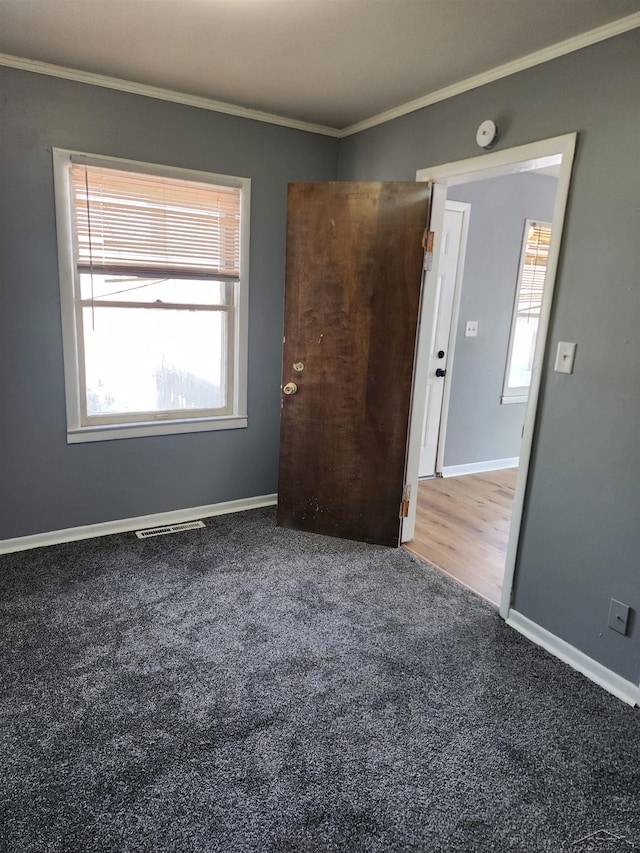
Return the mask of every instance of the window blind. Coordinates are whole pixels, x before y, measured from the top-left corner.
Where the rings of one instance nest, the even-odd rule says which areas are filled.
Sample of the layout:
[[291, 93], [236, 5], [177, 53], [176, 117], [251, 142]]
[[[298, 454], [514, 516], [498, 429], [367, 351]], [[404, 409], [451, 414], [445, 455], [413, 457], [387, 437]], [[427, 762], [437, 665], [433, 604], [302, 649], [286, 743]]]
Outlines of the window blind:
[[551, 235], [551, 223], [533, 222], [529, 226], [527, 236], [522, 269], [517, 312], [518, 316], [528, 319], [539, 316], [542, 302]]
[[216, 277], [238, 280], [240, 268], [240, 188], [230, 187], [78, 164], [71, 164], [71, 180], [76, 236], [76, 262], [81, 271], [109, 272], [115, 274], [170, 274], [175, 277]]

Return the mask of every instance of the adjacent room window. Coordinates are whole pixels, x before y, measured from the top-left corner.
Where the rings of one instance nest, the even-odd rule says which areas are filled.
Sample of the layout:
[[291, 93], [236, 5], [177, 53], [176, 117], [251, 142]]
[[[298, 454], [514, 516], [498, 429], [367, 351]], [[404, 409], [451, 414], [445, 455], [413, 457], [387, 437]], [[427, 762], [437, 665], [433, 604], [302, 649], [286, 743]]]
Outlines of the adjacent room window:
[[69, 442], [246, 426], [246, 350], [249, 180], [54, 150], [68, 428]]
[[551, 223], [526, 220], [525, 225], [508, 350], [502, 401], [504, 403], [527, 402], [530, 385], [545, 281], [551, 235]]

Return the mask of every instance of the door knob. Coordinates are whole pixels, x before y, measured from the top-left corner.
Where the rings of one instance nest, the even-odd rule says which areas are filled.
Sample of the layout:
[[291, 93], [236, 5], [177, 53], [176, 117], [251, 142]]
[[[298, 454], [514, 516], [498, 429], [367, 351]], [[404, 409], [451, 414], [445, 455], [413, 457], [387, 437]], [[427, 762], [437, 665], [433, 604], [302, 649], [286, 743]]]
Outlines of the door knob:
[[446, 374], [446, 370], [441, 368], [436, 368], [435, 373], [436, 377], [444, 377]]
[[283, 393], [286, 395], [292, 395], [298, 392], [298, 387], [295, 382], [290, 382], [285, 384], [283, 388]]

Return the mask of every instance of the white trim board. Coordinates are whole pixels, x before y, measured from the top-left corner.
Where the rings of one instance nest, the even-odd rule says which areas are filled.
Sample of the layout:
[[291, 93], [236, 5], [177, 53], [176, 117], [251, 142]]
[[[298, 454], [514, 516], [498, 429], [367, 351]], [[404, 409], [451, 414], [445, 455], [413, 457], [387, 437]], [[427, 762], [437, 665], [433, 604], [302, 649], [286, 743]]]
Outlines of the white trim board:
[[563, 41], [499, 66], [376, 115], [342, 129], [339, 136], [343, 138], [384, 123], [439, 102], [554, 59], [631, 30], [640, 27], [640, 11]]
[[129, 518], [7, 539], [0, 540], [0, 554], [9, 553], [40, 547], [120, 533], [131, 532], [136, 530], [159, 526], [166, 526], [218, 515], [226, 514], [275, 505], [277, 501], [277, 494], [269, 494], [196, 507]]
[[442, 477], [453, 477], [476, 473], [488, 472], [492, 471], [518, 467], [519, 463], [519, 457], [512, 457], [493, 460], [489, 460], [452, 466], [442, 466]]
[[640, 688], [631, 682], [610, 670], [565, 641], [553, 634], [515, 610], [511, 609], [506, 620], [508, 625], [530, 640], [570, 666], [607, 691], [631, 706], [640, 705]]
[[216, 100], [104, 75], [11, 55], [0, 53], [0, 66], [3, 66], [125, 92], [208, 110], [327, 136], [337, 137], [341, 135], [339, 130], [323, 125], [307, 122]]
[[0, 52], [0, 65], [18, 69], [186, 105], [336, 138], [343, 138], [495, 81], [634, 29], [640, 27], [640, 12], [637, 12], [517, 59], [423, 96], [341, 129], [299, 120], [208, 98], [71, 68]]

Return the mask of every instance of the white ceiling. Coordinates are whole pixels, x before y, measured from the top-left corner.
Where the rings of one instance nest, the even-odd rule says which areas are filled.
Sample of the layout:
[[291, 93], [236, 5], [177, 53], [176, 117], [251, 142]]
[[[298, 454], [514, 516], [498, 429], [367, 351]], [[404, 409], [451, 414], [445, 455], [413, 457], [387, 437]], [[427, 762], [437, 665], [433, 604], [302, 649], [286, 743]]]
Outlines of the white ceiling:
[[639, 0], [333, 0], [0, 0], [0, 52], [212, 99], [336, 128], [349, 126], [555, 44], [640, 11]]

